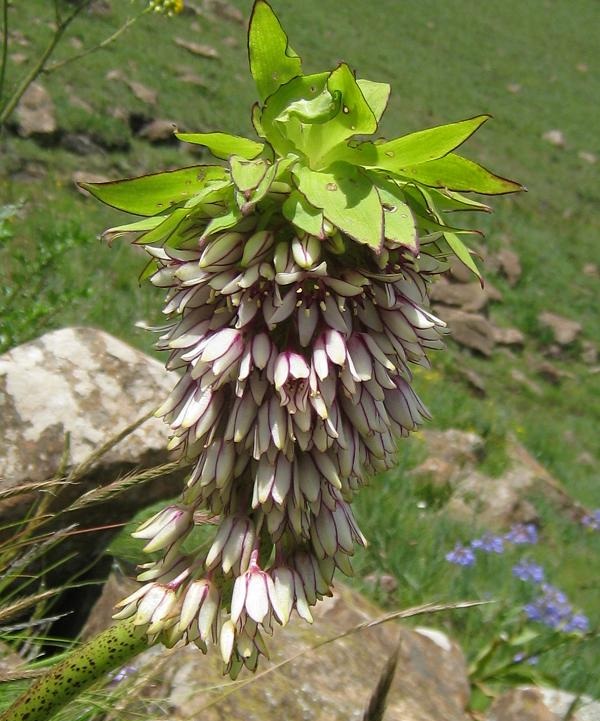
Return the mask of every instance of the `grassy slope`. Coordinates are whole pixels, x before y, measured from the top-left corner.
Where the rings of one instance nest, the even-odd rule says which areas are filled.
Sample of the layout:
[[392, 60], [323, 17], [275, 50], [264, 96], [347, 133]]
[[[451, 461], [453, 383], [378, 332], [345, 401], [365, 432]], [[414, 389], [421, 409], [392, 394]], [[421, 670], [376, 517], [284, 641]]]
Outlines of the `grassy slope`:
[[[394, 92], [381, 132], [389, 136], [490, 111], [495, 117], [466, 147], [464, 153], [529, 187], [528, 195], [496, 199], [494, 216], [481, 221], [488, 231], [485, 243], [492, 250], [508, 244], [520, 255], [524, 275], [513, 290], [500, 277], [491, 277], [505, 297], [490, 313], [502, 324], [518, 327], [528, 335], [526, 350], [509, 359], [501, 353], [486, 361], [457, 350], [433, 358], [435, 373], [421, 374], [417, 381], [438, 426], [474, 429], [488, 439], [492, 456], [501, 457], [502, 436], [512, 430], [582, 503], [599, 507], [597, 433], [600, 416], [600, 378], [580, 362], [578, 345], [557, 363], [573, 375], [557, 388], [536, 377], [544, 392], [540, 398], [515, 385], [509, 370], [519, 368], [535, 379], [530, 360], [539, 356], [547, 338], [538, 326], [537, 313], [547, 309], [581, 320], [584, 338], [600, 343], [596, 305], [598, 280], [581, 274], [582, 265], [591, 259], [598, 234], [596, 167], [578, 158], [578, 151], [599, 152], [593, 98], [600, 98], [597, 51], [592, 33], [581, 32], [600, 20], [596, 0], [477, 3], [472, 0], [354, 3], [342, 11], [335, 0], [309, 0], [295, 4], [272, 0], [296, 48], [306, 59], [306, 69], [313, 72], [346, 59], [364, 77], [391, 82]], [[243, 27], [230, 22], [186, 17], [169, 21], [147, 17], [111, 50], [72, 65], [47, 79], [62, 127], [75, 131], [90, 128], [108, 138], [130, 138], [125, 124], [109, 116], [114, 107], [177, 120], [184, 129], [250, 132], [249, 109], [255, 97], [246, 71]], [[96, 324], [148, 350], [151, 340], [132, 328], [136, 319], [156, 320], [160, 302], [154, 293], [137, 289], [134, 276], [142, 261], [128, 249], [92, 244], [97, 232], [115, 221], [118, 216], [79, 197], [69, 188], [71, 171], [82, 168], [114, 177], [198, 161], [184, 149], [154, 149], [134, 139], [130, 154], [112, 153], [82, 158], [60, 150], [43, 150], [27, 141], [10, 139], [6, 148], [7, 168], [15, 170], [21, 156], [45, 164], [49, 172], [45, 180], [26, 183], [1, 180], [0, 199], [27, 199], [26, 217], [19, 227], [19, 240], [26, 245], [44, 228], [60, 226], [67, 216], [90, 237], [90, 247], [74, 253], [70, 269], [92, 287], [91, 301], [65, 314], [61, 321]], [[492, 571], [480, 568], [467, 578], [449, 572], [442, 557], [458, 537], [470, 538], [473, 532], [439, 520], [433, 512], [416, 513], [416, 499], [409, 486], [400, 482], [401, 468], [361, 501], [359, 512], [372, 547], [358, 559], [361, 569], [391, 571], [404, 580], [392, 603], [483, 592]], [[547, 508], [544, 512], [543, 545], [535, 553], [550, 566], [551, 575], [598, 624], [597, 583], [588, 573], [600, 557], [599, 540], [572, 527]], [[108, 35], [131, 6], [114, 2], [114, 16], [78, 21], [72, 31], [87, 44]], [[160, 92], [156, 110], [136, 101], [123, 83], [104, 79], [115, 68]], [[41, 40], [43, 25], [34, 23], [46, 3], [32, 0], [19, 6], [18, 24], [32, 41]], [[454, 375], [457, 364], [468, 364], [485, 377], [489, 398], [475, 399]], [[216, 46], [223, 57], [218, 62], [196, 58], [172, 43], [174, 35]], [[589, 679], [585, 662], [563, 678], [566, 684], [600, 693], [600, 682]], [[472, 648], [480, 644], [487, 631], [475, 615], [464, 638]], [[180, 83], [175, 78], [186, 67], [206, 78], [206, 89]], [[565, 133], [566, 148], [555, 148], [540, 137], [554, 127]], [[70, 91], [85, 99], [97, 110], [93, 117], [67, 103]], [[511, 559], [506, 557], [492, 573], [508, 579]], [[594, 458], [591, 466], [577, 461], [584, 450]], [[511, 82], [521, 85], [520, 93], [508, 92]], [[234, 3], [247, 14], [250, 2]], [[565, 658], [555, 657], [550, 663], [560, 667]], [[230, 47], [224, 39], [233, 38], [238, 45]], [[512, 599], [509, 580], [504, 593]]]

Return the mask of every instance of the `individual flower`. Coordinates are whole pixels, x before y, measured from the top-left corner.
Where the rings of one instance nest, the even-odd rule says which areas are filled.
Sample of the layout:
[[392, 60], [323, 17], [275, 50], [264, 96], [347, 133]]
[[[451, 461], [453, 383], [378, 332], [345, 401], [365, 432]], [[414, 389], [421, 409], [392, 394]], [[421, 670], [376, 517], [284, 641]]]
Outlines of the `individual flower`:
[[526, 524], [520, 523], [512, 526], [508, 533], [505, 536], [505, 540], [510, 543], [516, 545], [535, 545], [538, 540], [538, 532], [536, 526], [533, 524]]
[[[474, 191], [489, 194], [513, 192], [522, 188], [453, 153], [488, 117], [482, 116], [382, 143], [362, 139], [376, 132], [391, 89], [384, 83], [359, 80], [344, 62], [330, 73], [303, 75], [300, 58], [288, 49], [287, 37], [266, 1], [256, 0], [249, 30], [250, 67], [260, 96], [252, 117], [261, 142], [222, 133], [179, 134], [179, 139], [205, 146], [225, 164], [197, 166], [131, 180], [84, 186], [108, 204], [142, 216], [142, 220], [107, 231], [110, 237], [134, 231], [151, 258], [143, 276], [167, 293], [157, 348], [168, 353], [167, 368], [179, 372], [179, 381], [157, 412], [171, 427], [170, 448], [193, 466], [181, 499], [148, 521], [135, 534], [163, 556], [142, 566], [138, 579], [145, 585], [121, 603], [119, 613], [170, 645], [182, 639], [205, 650], [211, 642], [219, 648], [227, 672], [234, 678], [243, 665], [254, 671], [274, 623], [285, 624], [294, 612], [310, 622], [310, 606], [331, 593], [335, 571], [352, 574], [351, 559], [357, 547], [366, 543], [352, 512], [353, 495], [375, 475], [395, 465], [398, 440], [418, 428], [430, 415], [412, 387], [412, 366], [429, 367], [428, 351], [441, 348], [446, 324], [429, 311], [429, 283], [449, 267], [448, 257], [455, 252], [472, 271], [478, 272], [456, 229], [445, 224], [445, 211], [488, 208], [460, 193]], [[198, 517], [218, 517], [219, 526], [206, 547], [185, 553], [185, 538]], [[459, 546], [447, 556], [449, 562], [473, 565], [473, 549]], [[180, 6], [156, 0], [157, 9]]]
[[483, 551], [489, 553], [502, 554], [504, 551], [504, 538], [500, 536], [495, 536], [491, 534], [486, 534], [480, 538], [472, 540], [470, 545], [474, 549]]
[[574, 613], [572, 617], [568, 620], [563, 629], [565, 632], [578, 633], [588, 633], [590, 626], [589, 618], [585, 614], [579, 613]]
[[523, 581], [539, 584], [544, 583], [545, 575], [543, 567], [531, 561], [525, 560], [520, 561], [512, 567], [512, 574], [517, 578]]
[[453, 550], [446, 554], [445, 559], [450, 563], [463, 566], [473, 566], [475, 563], [475, 555], [470, 547], [457, 543]]

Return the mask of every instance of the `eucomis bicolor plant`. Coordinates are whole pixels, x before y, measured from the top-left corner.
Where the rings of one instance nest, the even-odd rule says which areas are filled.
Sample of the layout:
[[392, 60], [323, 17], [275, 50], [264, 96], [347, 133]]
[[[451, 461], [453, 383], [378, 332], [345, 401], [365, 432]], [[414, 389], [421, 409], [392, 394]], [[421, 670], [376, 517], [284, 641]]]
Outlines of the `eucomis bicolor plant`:
[[[353, 496], [374, 474], [394, 466], [398, 439], [416, 429], [428, 413], [411, 386], [411, 364], [427, 366], [427, 350], [441, 348], [446, 325], [428, 310], [428, 287], [453, 255], [479, 274], [462, 237], [469, 232], [446, 222], [453, 210], [489, 210], [467, 193], [495, 195], [523, 189], [454, 151], [489, 118], [485, 115], [388, 140], [373, 139], [390, 94], [389, 84], [359, 79], [345, 62], [332, 70], [307, 76], [269, 4], [256, 0], [249, 28], [249, 61], [260, 99], [251, 112], [258, 140], [221, 133], [177, 134], [181, 141], [205, 146], [220, 162], [119, 181], [83, 185], [102, 202], [142, 217], [135, 222], [108, 230], [108, 238], [131, 232], [152, 258], [142, 276], [167, 292], [158, 348], [169, 353], [167, 366], [181, 376], [158, 412], [171, 425], [170, 447], [194, 465], [179, 501], [159, 512], [133, 534], [148, 541], [144, 549], [161, 555], [141, 568], [139, 589], [120, 604], [119, 618], [131, 617], [153, 637], [171, 645], [182, 639], [205, 649], [213, 643], [219, 646], [228, 673], [235, 677], [243, 665], [254, 671], [275, 623], [285, 625], [293, 612], [310, 622], [312, 605], [331, 593], [335, 569], [349, 575], [355, 546], [366, 543], [351, 510]], [[181, 546], [197, 520], [216, 517], [213, 542], [202, 552], [186, 553]]]

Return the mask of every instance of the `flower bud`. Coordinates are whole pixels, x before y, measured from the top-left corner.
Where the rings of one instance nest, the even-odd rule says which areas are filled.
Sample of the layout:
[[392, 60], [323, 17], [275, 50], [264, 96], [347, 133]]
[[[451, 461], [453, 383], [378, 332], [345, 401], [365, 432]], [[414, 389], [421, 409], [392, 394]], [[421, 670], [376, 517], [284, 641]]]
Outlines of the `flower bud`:
[[244, 245], [242, 258], [239, 264], [244, 268], [260, 261], [262, 258], [273, 245], [274, 235], [271, 231], [257, 231], [248, 239]]
[[143, 550], [149, 553], [169, 547], [188, 533], [193, 524], [192, 508], [182, 505], [173, 505], [167, 507], [142, 524], [136, 531], [131, 534], [134, 538], [143, 539], [150, 539]]
[[306, 234], [303, 238], [294, 238], [291, 245], [292, 253], [294, 260], [299, 267], [305, 269], [311, 268], [319, 262], [321, 254], [321, 242], [314, 236]]
[[210, 240], [204, 250], [199, 260], [199, 267], [206, 271], [219, 271], [227, 268], [237, 261], [242, 255], [242, 245], [244, 236], [239, 233], [232, 232], [223, 234], [212, 240]]

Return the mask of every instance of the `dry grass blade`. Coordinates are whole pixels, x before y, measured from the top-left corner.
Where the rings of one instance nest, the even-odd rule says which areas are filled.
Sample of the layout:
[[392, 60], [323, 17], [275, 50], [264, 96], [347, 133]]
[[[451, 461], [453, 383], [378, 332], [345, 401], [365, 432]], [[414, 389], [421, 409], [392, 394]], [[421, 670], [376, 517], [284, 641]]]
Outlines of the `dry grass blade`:
[[27, 483], [0, 491], [0, 501], [4, 501], [12, 498], [31, 493], [41, 491], [52, 493], [63, 486], [68, 485], [69, 482], [65, 480], [55, 479], [50, 480]]
[[31, 538], [28, 537], [14, 542], [12, 548], [16, 551], [22, 548], [29, 547], [27, 552], [22, 555], [15, 558], [7, 564], [0, 566], [3, 574], [0, 578], [0, 587], [6, 575], [10, 573], [13, 575], [24, 568], [38, 558], [44, 555], [50, 548], [72, 532], [77, 526], [77, 524], [71, 524], [70, 526], [35, 537]]
[[9, 604], [0, 607], [0, 623], [4, 623], [28, 608], [48, 599], [61, 592], [64, 589], [49, 589], [49, 590], [27, 596], [19, 599]]
[[487, 605], [493, 601], [465, 601], [448, 604], [436, 604], [432, 603], [392, 612], [376, 619], [356, 625], [337, 635], [327, 638], [299, 651], [298, 652], [248, 679], [201, 688], [203, 692], [214, 690], [224, 689], [224, 693], [200, 709], [202, 711], [219, 703], [231, 694], [285, 666], [302, 656], [334, 642], [364, 630], [376, 627], [393, 620], [409, 618], [420, 615], [463, 609], [485, 605]]
[[187, 467], [179, 461], [170, 463], [138, 472], [131, 473], [107, 485], [93, 489], [82, 495], [72, 504], [64, 510], [71, 511], [79, 510], [93, 504], [105, 501], [125, 491], [135, 485], [142, 484], [160, 476], [165, 475], [179, 468]]
[[400, 640], [394, 651], [387, 660], [383, 671], [380, 677], [376, 687], [371, 696], [368, 704], [361, 721], [383, 721], [388, 696], [391, 685], [395, 675], [398, 659], [400, 647]]

